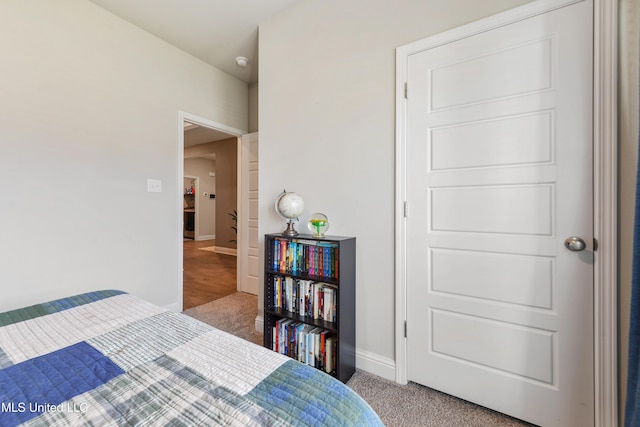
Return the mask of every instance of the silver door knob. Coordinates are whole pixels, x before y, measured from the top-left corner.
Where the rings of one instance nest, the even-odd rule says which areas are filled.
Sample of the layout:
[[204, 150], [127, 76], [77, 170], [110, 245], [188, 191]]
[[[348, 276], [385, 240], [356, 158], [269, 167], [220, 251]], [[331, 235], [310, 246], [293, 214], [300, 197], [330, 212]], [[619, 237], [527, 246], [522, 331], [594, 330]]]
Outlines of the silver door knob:
[[586, 244], [582, 238], [573, 236], [568, 238], [567, 238], [564, 243], [566, 248], [572, 251], [582, 251], [586, 248]]

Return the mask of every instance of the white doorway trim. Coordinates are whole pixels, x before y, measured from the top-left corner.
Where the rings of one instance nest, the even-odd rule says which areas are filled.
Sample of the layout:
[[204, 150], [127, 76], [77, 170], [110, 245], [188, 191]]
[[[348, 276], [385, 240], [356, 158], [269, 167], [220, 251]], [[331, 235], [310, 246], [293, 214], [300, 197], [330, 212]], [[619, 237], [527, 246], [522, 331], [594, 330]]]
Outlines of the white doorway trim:
[[183, 258], [184, 254], [183, 247], [183, 194], [182, 190], [184, 171], [184, 121], [189, 122], [204, 127], [224, 132], [237, 137], [247, 133], [247, 131], [235, 128], [183, 111], [178, 111], [178, 116], [177, 173], [175, 180], [177, 184], [176, 201], [176, 227], [178, 272], [176, 280], [176, 298], [178, 306], [178, 311], [182, 311], [183, 303], [183, 271], [184, 265]]
[[[610, 0], [594, 0], [594, 167], [594, 235], [598, 242], [598, 248], [594, 262], [594, 323], [595, 425], [601, 427], [618, 425], [617, 314], [617, 80], [617, 2]], [[407, 309], [406, 292], [406, 233], [404, 217], [404, 202], [406, 198], [406, 148], [404, 95], [407, 70], [407, 59], [409, 55], [549, 10], [565, 6], [580, 0], [539, 0], [479, 21], [400, 47], [396, 51], [396, 99], [395, 256], [395, 327], [396, 383], [407, 384], [407, 356], [405, 326]]]
[[618, 2], [609, 0], [594, 0], [594, 235], [599, 243], [594, 265], [594, 311], [595, 333], [594, 341], [595, 415], [595, 426], [619, 425], [618, 388], [618, 329], [617, 325], [618, 283], [617, 247], [618, 191], [618, 137], [617, 133], [618, 73]]

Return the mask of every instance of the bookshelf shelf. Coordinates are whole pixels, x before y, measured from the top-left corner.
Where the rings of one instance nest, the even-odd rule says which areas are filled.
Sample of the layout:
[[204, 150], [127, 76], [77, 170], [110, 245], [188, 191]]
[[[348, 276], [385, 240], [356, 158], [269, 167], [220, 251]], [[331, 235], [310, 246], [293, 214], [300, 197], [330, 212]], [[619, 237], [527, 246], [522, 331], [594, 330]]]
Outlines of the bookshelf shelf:
[[265, 272], [268, 274], [272, 274], [287, 277], [292, 277], [298, 279], [308, 280], [320, 282], [337, 285], [339, 282], [337, 278], [323, 276], [304, 274], [297, 274], [281, 272], [266, 269]]
[[310, 316], [302, 316], [296, 313], [285, 310], [278, 308], [273, 307], [265, 310], [277, 317], [282, 318], [287, 318], [327, 330], [333, 332], [338, 332], [335, 322], [330, 322], [319, 319], [315, 319]]
[[309, 234], [300, 234], [294, 237], [268, 233], [265, 237], [264, 313], [264, 346], [316, 367], [346, 383], [355, 371], [355, 278], [355, 237], [328, 236], [316, 238]]

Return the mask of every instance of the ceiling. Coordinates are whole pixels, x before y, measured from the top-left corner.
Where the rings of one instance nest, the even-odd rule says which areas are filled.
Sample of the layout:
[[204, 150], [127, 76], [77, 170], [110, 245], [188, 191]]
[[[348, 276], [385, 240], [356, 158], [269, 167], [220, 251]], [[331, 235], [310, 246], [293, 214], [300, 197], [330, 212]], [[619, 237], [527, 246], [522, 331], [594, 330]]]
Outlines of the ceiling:
[[[247, 83], [255, 83], [258, 79], [258, 25], [300, 0], [88, 0], [99, 6], [184, 51], [221, 70]], [[234, 59], [240, 56], [248, 58], [250, 63], [244, 68], [237, 67]]]
[[184, 146], [185, 148], [205, 143], [217, 141], [234, 137], [233, 135], [217, 130], [193, 124], [188, 122], [184, 122]]

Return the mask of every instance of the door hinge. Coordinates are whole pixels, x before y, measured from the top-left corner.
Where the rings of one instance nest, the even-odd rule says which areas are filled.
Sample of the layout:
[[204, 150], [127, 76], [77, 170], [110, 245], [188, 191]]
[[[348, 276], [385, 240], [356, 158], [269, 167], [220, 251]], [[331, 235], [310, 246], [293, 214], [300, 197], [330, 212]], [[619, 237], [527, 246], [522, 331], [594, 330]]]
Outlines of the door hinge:
[[404, 324], [404, 337], [407, 338], [407, 321], [405, 321]]
[[408, 202], [406, 201], [404, 201], [403, 206], [403, 216], [406, 218], [408, 218]]
[[406, 81], [404, 84], [404, 98], [407, 99], [408, 99], [408, 84]]

